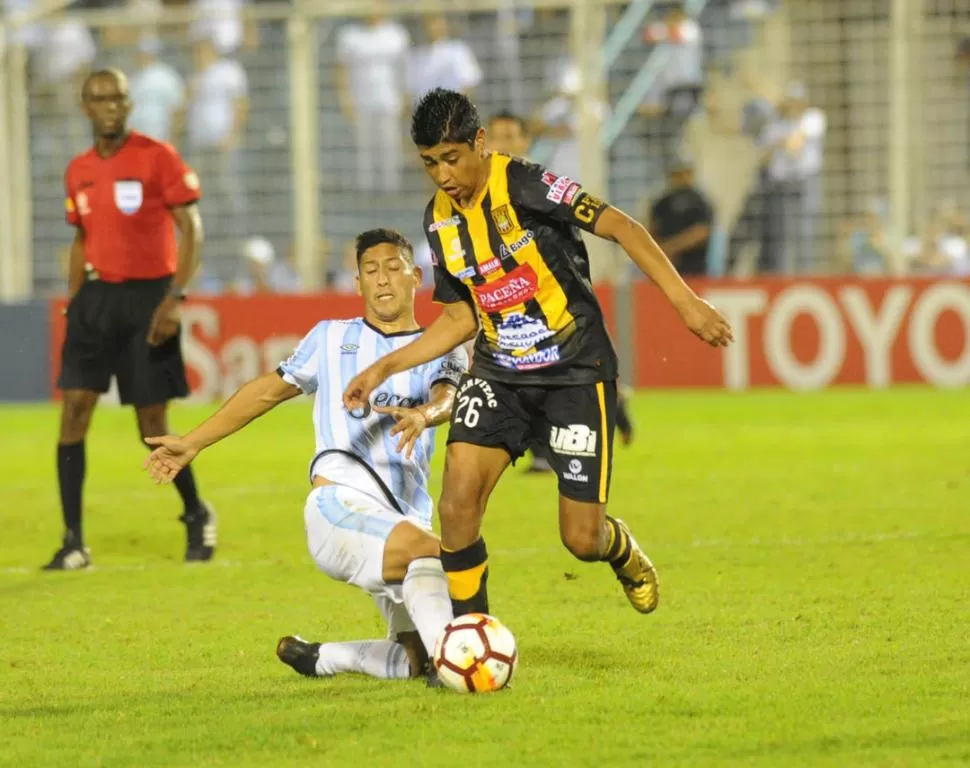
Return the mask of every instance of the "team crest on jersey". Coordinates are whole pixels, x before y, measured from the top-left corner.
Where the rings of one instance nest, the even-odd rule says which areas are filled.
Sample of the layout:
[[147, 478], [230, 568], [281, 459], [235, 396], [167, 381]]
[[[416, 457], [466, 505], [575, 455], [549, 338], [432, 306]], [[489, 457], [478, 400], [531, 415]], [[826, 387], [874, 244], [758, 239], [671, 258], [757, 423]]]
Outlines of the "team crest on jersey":
[[117, 208], [123, 213], [127, 215], [133, 215], [139, 211], [143, 202], [143, 187], [141, 182], [136, 180], [119, 180], [114, 183], [114, 200]]
[[503, 205], [491, 211], [491, 217], [500, 234], [507, 235], [513, 230], [513, 225], [507, 205]]

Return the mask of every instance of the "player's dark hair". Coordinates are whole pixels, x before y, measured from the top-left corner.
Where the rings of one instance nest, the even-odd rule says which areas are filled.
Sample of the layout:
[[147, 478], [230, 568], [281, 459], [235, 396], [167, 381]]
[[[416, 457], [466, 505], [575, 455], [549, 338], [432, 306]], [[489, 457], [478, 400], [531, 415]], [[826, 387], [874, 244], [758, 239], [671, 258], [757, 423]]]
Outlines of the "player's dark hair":
[[489, 122], [490, 125], [499, 121], [508, 121], [517, 124], [524, 136], [528, 136], [529, 132], [527, 123], [525, 119], [519, 115], [509, 110], [504, 110], [491, 115]]
[[458, 92], [440, 88], [436, 88], [425, 95], [419, 102], [412, 115], [411, 128], [411, 135], [414, 145], [428, 147], [443, 143], [466, 143], [473, 146], [477, 134], [482, 126], [480, 117], [476, 107], [467, 96]]
[[114, 79], [121, 85], [127, 84], [127, 77], [122, 71], [116, 68], [105, 68], [93, 72], [88, 75], [83, 82], [81, 89], [81, 99], [86, 101], [88, 97], [90, 84], [96, 79], [109, 77]]
[[359, 270], [363, 254], [373, 247], [383, 244], [393, 245], [400, 249], [407, 259], [412, 265], [415, 264], [413, 246], [406, 236], [395, 230], [384, 228], [376, 228], [360, 233], [355, 240], [357, 266]]

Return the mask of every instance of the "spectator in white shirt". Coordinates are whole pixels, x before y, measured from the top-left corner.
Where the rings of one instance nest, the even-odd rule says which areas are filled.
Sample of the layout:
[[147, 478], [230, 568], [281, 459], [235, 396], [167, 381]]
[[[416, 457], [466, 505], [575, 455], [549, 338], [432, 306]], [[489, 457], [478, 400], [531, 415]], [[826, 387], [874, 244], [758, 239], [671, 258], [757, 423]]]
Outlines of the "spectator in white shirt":
[[185, 87], [182, 79], [174, 68], [157, 57], [162, 47], [160, 40], [153, 36], [144, 36], [138, 41], [137, 69], [129, 80], [129, 92], [133, 107], [128, 121], [131, 128], [161, 141], [172, 142], [180, 131], [185, 103]]
[[425, 28], [428, 44], [418, 48], [411, 55], [409, 65], [411, 99], [415, 104], [428, 92], [439, 87], [468, 94], [482, 82], [483, 74], [476, 57], [470, 46], [465, 41], [450, 37], [448, 23], [444, 15], [434, 14], [425, 19]]
[[255, 23], [244, 21], [242, 13], [246, 0], [194, 0], [193, 6], [198, 15], [190, 26], [190, 37], [193, 42], [210, 41], [222, 55], [229, 55], [237, 52], [244, 45], [252, 49], [258, 42], [258, 30]]
[[340, 30], [337, 41], [337, 83], [341, 109], [346, 119], [354, 126], [356, 150], [356, 181], [359, 189], [370, 192], [382, 191], [395, 192], [401, 189], [403, 166], [403, 133], [402, 116], [407, 104], [404, 97], [409, 36], [402, 26], [386, 18], [378, 7], [366, 25], [352, 24]]
[[770, 271], [792, 274], [808, 272], [817, 266], [816, 240], [822, 207], [822, 173], [826, 119], [824, 112], [808, 106], [806, 88], [800, 83], [791, 83], [788, 87], [777, 118], [766, 127], [760, 141], [766, 152], [765, 195], [765, 238], [763, 262]]
[[246, 202], [240, 165], [240, 157], [248, 111], [248, 82], [245, 70], [237, 60], [220, 57], [212, 41], [204, 40], [196, 44], [196, 68], [189, 85], [188, 134], [189, 155], [203, 185], [202, 212], [207, 224], [207, 255], [214, 274], [225, 281], [231, 280], [236, 266], [235, 255], [238, 251], [238, 239], [245, 235]]
[[672, 113], [684, 120], [694, 108], [703, 82], [703, 54], [701, 29], [696, 21], [688, 17], [682, 3], [678, 3], [670, 7], [662, 23], [649, 24], [643, 35], [646, 41], [655, 45], [666, 60], [645, 99], [640, 111], [650, 117]]
[[[581, 74], [578, 67], [570, 63], [563, 72], [558, 95], [545, 104], [541, 109], [533, 131], [534, 135], [551, 139], [555, 141], [553, 153], [547, 164], [549, 169], [560, 176], [567, 176], [574, 179], [581, 179], [581, 151], [578, 134], [580, 117], [578, 99], [581, 89]], [[609, 118], [610, 110], [606, 104], [598, 101], [587, 105], [587, 108], [593, 110], [597, 119], [601, 124]]]
[[46, 170], [59, 177], [71, 157], [85, 149], [89, 143], [89, 127], [79, 108], [79, 96], [81, 87], [97, 54], [97, 48], [91, 32], [83, 22], [67, 17], [62, 10], [50, 17], [35, 41], [40, 43], [33, 60], [38, 89], [38, 105], [41, 118], [35, 134], [39, 140], [37, 147], [41, 156], [52, 166]]
[[246, 295], [261, 293], [296, 294], [301, 290], [299, 277], [289, 262], [277, 259], [275, 248], [269, 240], [262, 236], [253, 236], [246, 241], [243, 248], [243, 258], [245, 265], [245, 274], [236, 281], [234, 289], [237, 294]]

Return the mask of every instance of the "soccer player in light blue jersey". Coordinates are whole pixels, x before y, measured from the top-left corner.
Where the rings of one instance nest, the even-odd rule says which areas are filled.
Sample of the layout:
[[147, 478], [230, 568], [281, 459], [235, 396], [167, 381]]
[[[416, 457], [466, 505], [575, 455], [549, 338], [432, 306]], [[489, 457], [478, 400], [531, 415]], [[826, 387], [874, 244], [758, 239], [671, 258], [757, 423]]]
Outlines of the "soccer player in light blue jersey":
[[183, 437], [168, 436], [151, 439], [155, 449], [145, 464], [157, 482], [169, 482], [202, 451], [285, 401], [302, 393], [315, 395], [313, 418], [317, 452], [310, 465], [311, 490], [304, 509], [309, 550], [318, 567], [334, 579], [358, 586], [372, 595], [389, 625], [388, 639], [320, 644], [289, 635], [278, 642], [277, 656], [305, 676], [330, 676], [344, 672], [358, 672], [381, 678], [403, 678], [421, 675], [439, 635], [453, 616], [438, 540], [430, 531], [433, 504], [427, 489], [435, 427], [450, 419], [457, 383], [467, 366], [467, 356], [461, 348], [389, 379], [362, 410], [347, 411], [341, 397], [348, 382], [378, 359], [405, 345], [422, 332], [414, 317], [414, 298], [421, 281], [421, 269], [415, 265], [412, 246], [402, 234], [378, 228], [361, 234], [356, 241], [359, 289], [366, 303], [363, 318], [319, 322], [304, 338], [290, 358], [275, 371], [252, 380], [237, 391], [219, 411]]

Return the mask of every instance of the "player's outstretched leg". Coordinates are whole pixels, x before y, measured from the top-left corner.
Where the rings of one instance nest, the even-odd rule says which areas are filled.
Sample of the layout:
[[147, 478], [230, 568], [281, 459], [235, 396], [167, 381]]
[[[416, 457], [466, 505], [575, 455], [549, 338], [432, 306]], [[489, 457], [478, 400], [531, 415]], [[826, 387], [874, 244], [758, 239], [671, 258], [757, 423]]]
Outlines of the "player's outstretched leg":
[[646, 614], [655, 610], [659, 601], [659, 585], [657, 573], [652, 562], [635, 540], [628, 526], [622, 521], [606, 515], [606, 507], [602, 504], [583, 502], [560, 496], [560, 532], [562, 541], [574, 556], [583, 561], [603, 561], [608, 562], [619, 580], [628, 599], [637, 611]]
[[448, 445], [446, 458], [442, 493], [438, 509], [441, 525], [441, 561], [448, 578], [449, 590], [455, 616], [471, 613], [489, 613], [489, 606], [487, 593], [488, 555], [485, 543], [480, 533], [482, 520], [488, 498], [502, 473], [509, 463], [509, 454], [503, 449], [456, 442]]
[[400, 513], [377, 503], [373, 497], [346, 486], [330, 484], [315, 488], [308, 497], [305, 513], [309, 549], [318, 567], [336, 580], [353, 584], [374, 595], [390, 625], [389, 640], [346, 643], [311, 643], [294, 636], [282, 638], [277, 647], [277, 657], [302, 674], [310, 676], [330, 676], [344, 672], [357, 672], [386, 679], [416, 676], [424, 672], [425, 662], [433, 652], [435, 642], [453, 617], [447, 579], [441, 563], [439, 542], [432, 533], [402, 518]]
[[394, 640], [372, 640], [351, 642], [313, 643], [296, 636], [289, 636], [279, 639], [276, 651], [277, 657], [302, 675], [309, 677], [329, 677], [345, 673], [358, 673], [381, 679], [406, 679], [414, 676], [408, 651], [404, 645]]
[[[193, 469], [191, 465], [181, 470], [173, 482], [183, 503], [183, 514], [178, 518], [186, 527], [187, 544], [186, 544], [185, 562], [203, 562], [212, 559], [215, 551], [217, 540], [216, 515], [211, 506], [200, 498], [195, 480]], [[153, 405], [138, 407], [136, 411], [141, 439], [168, 434], [167, 413], [167, 402]]]
[[57, 449], [57, 471], [65, 533], [62, 544], [49, 563], [44, 566], [44, 570], [75, 570], [87, 567], [91, 563], [89, 550], [84, 546], [82, 531], [82, 494], [86, 469], [85, 438], [99, 395], [97, 391], [66, 389], [63, 393], [63, 398], [59, 442]]

